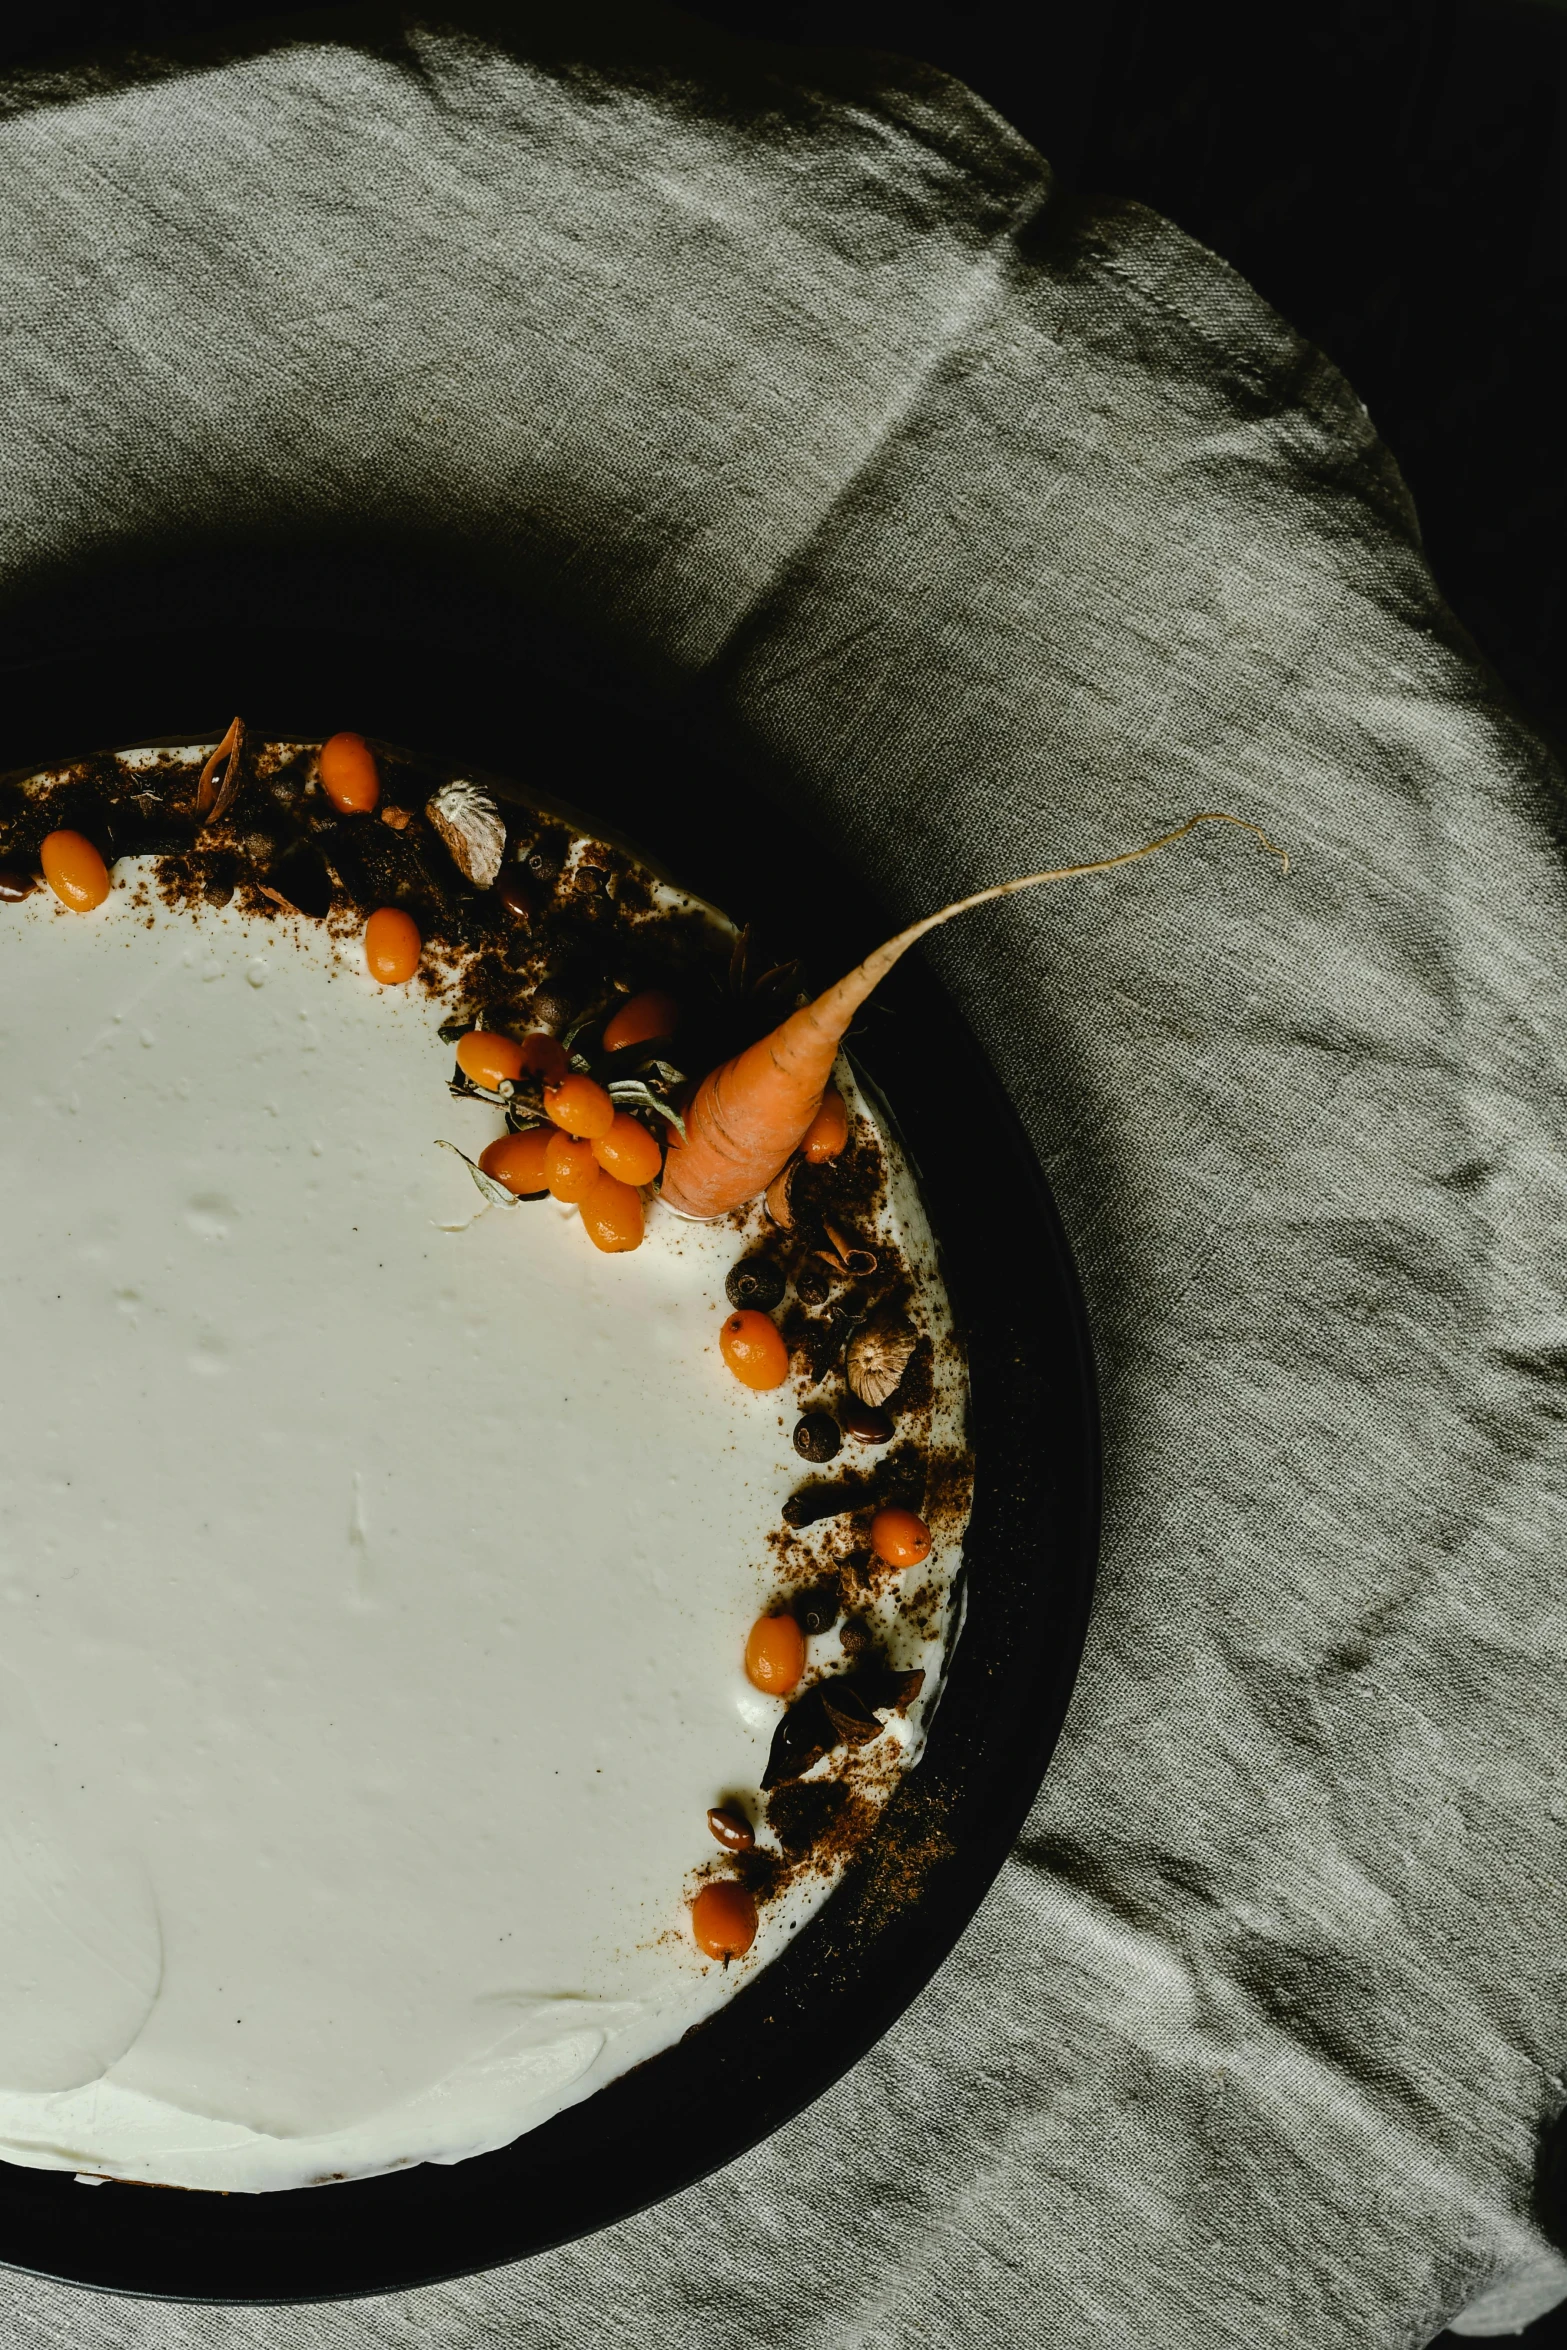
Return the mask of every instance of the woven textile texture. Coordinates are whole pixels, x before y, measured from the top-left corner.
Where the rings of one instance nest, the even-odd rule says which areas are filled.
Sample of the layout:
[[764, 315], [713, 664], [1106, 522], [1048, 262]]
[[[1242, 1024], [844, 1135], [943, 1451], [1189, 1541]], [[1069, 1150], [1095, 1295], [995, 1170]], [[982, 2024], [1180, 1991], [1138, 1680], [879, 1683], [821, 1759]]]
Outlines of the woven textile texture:
[[[165, 2309], [4, 2277], [4, 2339], [19, 2350], [626, 2344], [628, 2350], [1044, 2345], [1050, 2350], [1381, 2350], [1420, 2343], [1506, 2271], [1559, 2279], [1528, 2218], [1537, 2135], [1561, 2100], [1567, 1189], [1560, 779], [1445, 614], [1393, 463], [1335, 372], [1207, 252], [1135, 207], [1064, 205], [1041, 159], [968, 94], [908, 64], [747, 51], [640, 8], [625, 22], [581, 4], [561, 13], [311, 19], [202, 56], [149, 57], [13, 84], [0, 111], [0, 331], [6, 339], [0, 601], [11, 658], [105, 625], [137, 563], [157, 555], [163, 601], [137, 624], [247, 610], [242, 545], [296, 568], [299, 611], [373, 629], [396, 564], [474, 581], [497, 644], [548, 615], [730, 742], [905, 919], [990, 880], [1139, 841], [1196, 808], [1238, 809], [1291, 847], [1290, 877], [1219, 828], [1140, 868], [982, 913], [931, 940], [929, 956], [1007, 1081], [1063, 1207], [1102, 1350], [1109, 1501], [1098, 1610], [1065, 1739], [1019, 1847], [953, 1958], [888, 2038], [804, 2118], [714, 2180], [591, 2241], [469, 2283], [315, 2312]], [[363, 553], [350, 587], [307, 560], [318, 533]], [[434, 650], [472, 613], [434, 594], [417, 623]]]

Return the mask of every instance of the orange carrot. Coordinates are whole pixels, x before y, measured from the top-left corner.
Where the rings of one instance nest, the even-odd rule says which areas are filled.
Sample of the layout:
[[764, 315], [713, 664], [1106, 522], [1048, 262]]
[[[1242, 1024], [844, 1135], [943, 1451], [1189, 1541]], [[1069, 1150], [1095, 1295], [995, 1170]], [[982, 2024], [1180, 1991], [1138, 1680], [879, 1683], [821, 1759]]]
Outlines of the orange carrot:
[[1289, 857], [1256, 825], [1225, 811], [1196, 814], [1173, 830], [1142, 846], [1085, 864], [1035, 873], [989, 887], [943, 908], [899, 933], [813, 1002], [792, 1013], [780, 1026], [702, 1080], [685, 1113], [686, 1145], [666, 1158], [661, 1198], [688, 1218], [713, 1219], [743, 1205], [765, 1189], [800, 1145], [821, 1106], [841, 1042], [861, 1005], [907, 950], [929, 932], [966, 911], [1044, 883], [1107, 871], [1151, 855], [1207, 822], [1227, 822], [1253, 833], [1288, 872]]

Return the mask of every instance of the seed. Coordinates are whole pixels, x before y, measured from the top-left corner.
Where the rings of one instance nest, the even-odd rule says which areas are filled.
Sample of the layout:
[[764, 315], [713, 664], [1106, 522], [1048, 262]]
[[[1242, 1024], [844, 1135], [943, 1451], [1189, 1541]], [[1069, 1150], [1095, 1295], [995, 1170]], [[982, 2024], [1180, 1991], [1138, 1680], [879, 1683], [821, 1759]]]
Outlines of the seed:
[[525, 1064], [524, 1048], [513, 1039], [496, 1032], [473, 1029], [458, 1039], [455, 1054], [458, 1068], [475, 1084], [493, 1092], [504, 1082], [513, 1082], [522, 1074]]
[[837, 1579], [830, 1579], [796, 1593], [792, 1602], [792, 1611], [806, 1635], [820, 1635], [831, 1631], [842, 1612], [841, 1592]]
[[380, 794], [379, 774], [373, 753], [361, 735], [344, 731], [328, 739], [321, 748], [318, 764], [322, 787], [340, 813], [369, 813], [376, 808]]
[[45, 879], [60, 902], [75, 912], [87, 912], [102, 903], [109, 891], [109, 876], [104, 860], [94, 844], [78, 831], [58, 830], [50, 833], [41, 844], [40, 861]]
[[807, 1262], [795, 1276], [796, 1295], [804, 1305], [814, 1306], [824, 1303], [830, 1292], [831, 1282], [824, 1268], [817, 1262]]
[[756, 1390], [769, 1390], [781, 1385], [788, 1374], [789, 1362], [788, 1351], [774, 1323], [764, 1313], [743, 1310], [728, 1317], [720, 1331], [720, 1350], [727, 1366], [741, 1383]]
[[419, 930], [412, 917], [401, 909], [384, 907], [371, 914], [365, 928], [364, 939], [366, 963], [372, 977], [383, 985], [402, 985], [412, 979], [419, 965], [422, 947]]
[[645, 1216], [640, 1190], [605, 1171], [580, 1203], [580, 1218], [594, 1246], [605, 1253], [619, 1253], [638, 1248], [644, 1236]]
[[872, 1549], [878, 1559], [898, 1569], [906, 1569], [922, 1562], [931, 1550], [931, 1536], [927, 1525], [915, 1512], [904, 1508], [888, 1507], [877, 1511], [871, 1522], [870, 1539]]
[[500, 903], [513, 918], [526, 924], [532, 923], [535, 915], [535, 904], [533, 895], [517, 872], [513, 870], [505, 874], [498, 886], [496, 895]]
[[30, 895], [34, 886], [31, 877], [15, 868], [0, 868], [0, 903], [16, 903]]
[[786, 1286], [784, 1273], [775, 1259], [767, 1255], [757, 1254], [742, 1259], [730, 1270], [725, 1283], [726, 1296], [733, 1306], [771, 1311], [782, 1301]]
[[819, 1164], [838, 1156], [845, 1147], [848, 1137], [848, 1120], [846, 1106], [836, 1088], [829, 1088], [800, 1145], [803, 1157], [811, 1164]]
[[564, 860], [565, 844], [550, 835], [534, 843], [525, 860], [526, 868], [538, 881], [552, 881], [558, 877]]
[[492, 886], [500, 872], [505, 846], [505, 823], [494, 801], [476, 785], [466, 781], [449, 781], [426, 802], [425, 815], [444, 844], [458, 869], [473, 885], [484, 890]]
[[554, 1123], [573, 1136], [595, 1140], [609, 1134], [616, 1116], [614, 1100], [605, 1089], [587, 1076], [572, 1074], [545, 1090], [544, 1109]]
[[895, 1422], [885, 1410], [867, 1404], [851, 1394], [840, 1408], [840, 1421], [845, 1432], [863, 1443], [879, 1445], [890, 1441], [895, 1429]]
[[660, 990], [648, 990], [633, 996], [616, 1011], [606, 1025], [603, 1036], [604, 1050], [614, 1052], [638, 1044], [672, 1036], [677, 1024], [678, 1008], [672, 996]]
[[594, 1155], [607, 1173], [625, 1185], [636, 1186], [650, 1182], [660, 1173], [661, 1157], [658, 1142], [646, 1127], [628, 1113], [617, 1110], [608, 1133], [593, 1140]]
[[711, 1832], [717, 1841], [728, 1850], [742, 1852], [753, 1849], [755, 1841], [754, 1832], [749, 1822], [734, 1808], [726, 1806], [710, 1808], [707, 1814], [707, 1821]]
[[583, 1202], [604, 1177], [588, 1142], [557, 1131], [547, 1141], [544, 1158], [547, 1186], [556, 1200], [576, 1204]]
[[804, 1633], [793, 1614], [778, 1613], [761, 1616], [754, 1624], [746, 1642], [744, 1661], [746, 1676], [756, 1688], [772, 1695], [786, 1696], [797, 1686], [805, 1670], [806, 1653]]
[[840, 1448], [842, 1439], [838, 1421], [828, 1411], [817, 1411], [806, 1414], [798, 1422], [792, 1434], [795, 1450], [807, 1460], [819, 1464], [833, 1460]]
[[757, 1905], [751, 1893], [735, 1879], [717, 1879], [703, 1885], [691, 1904], [692, 1932], [699, 1947], [711, 1958], [727, 1961], [745, 1955], [754, 1940], [758, 1923]]
[[544, 1165], [547, 1146], [552, 1137], [546, 1129], [534, 1129], [523, 1133], [503, 1135], [484, 1149], [478, 1158], [481, 1171], [497, 1180], [518, 1197], [536, 1197], [548, 1192], [548, 1183]]
[[861, 1326], [848, 1341], [845, 1371], [850, 1389], [863, 1403], [874, 1407], [889, 1401], [900, 1383], [916, 1345], [916, 1334], [910, 1326], [894, 1318], [878, 1318]]

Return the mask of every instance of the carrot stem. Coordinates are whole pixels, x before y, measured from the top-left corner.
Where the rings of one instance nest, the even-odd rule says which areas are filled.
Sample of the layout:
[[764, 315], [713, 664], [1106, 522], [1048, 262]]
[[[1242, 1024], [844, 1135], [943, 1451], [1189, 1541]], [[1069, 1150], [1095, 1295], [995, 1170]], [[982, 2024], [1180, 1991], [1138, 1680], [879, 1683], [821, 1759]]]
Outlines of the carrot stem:
[[812, 1002], [802, 1006], [770, 1034], [704, 1079], [688, 1107], [686, 1146], [666, 1163], [662, 1197], [681, 1214], [710, 1220], [748, 1202], [772, 1182], [798, 1146], [820, 1106], [840, 1044], [859, 1008], [907, 950], [938, 927], [966, 912], [1036, 886], [1106, 872], [1153, 855], [1207, 823], [1225, 823], [1251, 833], [1288, 874], [1289, 856], [1255, 823], [1224, 811], [1204, 811], [1139, 847], [1080, 864], [1044, 870], [987, 887], [928, 915], [892, 937]]

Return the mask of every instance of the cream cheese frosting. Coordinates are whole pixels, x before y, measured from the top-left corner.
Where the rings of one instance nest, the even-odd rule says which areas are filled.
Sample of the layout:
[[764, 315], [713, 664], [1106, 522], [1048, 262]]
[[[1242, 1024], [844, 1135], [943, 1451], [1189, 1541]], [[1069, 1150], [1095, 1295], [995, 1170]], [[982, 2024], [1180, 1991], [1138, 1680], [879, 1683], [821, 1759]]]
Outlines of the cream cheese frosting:
[[[672, 2042], [766, 1963], [829, 1888], [821, 1877], [766, 1905], [750, 1957], [725, 1970], [696, 1950], [685, 1910], [712, 1803], [757, 1786], [781, 1709], [740, 1671], [746, 1627], [770, 1594], [769, 1538], [803, 1470], [789, 1443], [796, 1399], [744, 1390], [723, 1371], [716, 1344], [738, 1232], [654, 1214], [640, 1251], [605, 1258], [553, 1200], [487, 1212], [446, 1139], [474, 1158], [498, 1128], [492, 1109], [448, 1097], [440, 995], [375, 985], [354, 936], [217, 907], [169, 908], [127, 859], [104, 906], [77, 917], [41, 890], [0, 917], [0, 1192], [4, 1216], [0, 1607], [0, 2154], [27, 2164], [194, 2188], [277, 2190], [498, 2148]], [[938, 1328], [946, 1315], [929, 1230], [892, 1145], [891, 1219]], [[900, 1661], [926, 1664], [928, 1710], [947, 1628], [939, 1609], [924, 1643], [905, 1634]], [[958, 1425], [962, 1378], [948, 1367], [940, 1409]], [[958, 1561], [949, 1537], [931, 1567], [944, 1590]], [[921, 1705], [885, 1735], [917, 1747]]]

